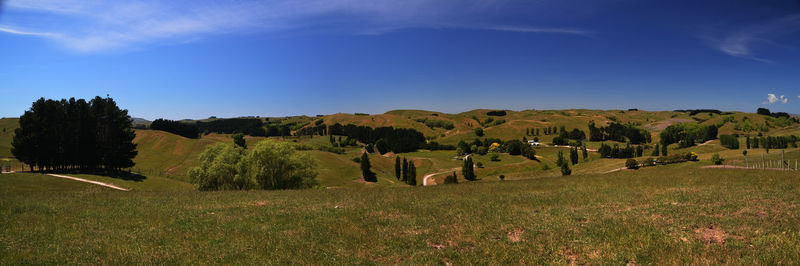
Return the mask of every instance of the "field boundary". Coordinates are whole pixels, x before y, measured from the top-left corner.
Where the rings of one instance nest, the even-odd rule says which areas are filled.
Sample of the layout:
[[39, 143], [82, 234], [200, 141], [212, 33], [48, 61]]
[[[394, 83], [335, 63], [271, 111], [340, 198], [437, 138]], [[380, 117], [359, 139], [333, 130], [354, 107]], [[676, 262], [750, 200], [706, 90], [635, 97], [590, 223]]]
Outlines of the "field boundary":
[[114, 185], [101, 182], [84, 179], [80, 178], [63, 175], [51, 174], [46, 174], [50, 176], [62, 178], [69, 179], [77, 181], [89, 183], [93, 184], [107, 187], [118, 190], [125, 191], [129, 191], [128, 189], [122, 188]]

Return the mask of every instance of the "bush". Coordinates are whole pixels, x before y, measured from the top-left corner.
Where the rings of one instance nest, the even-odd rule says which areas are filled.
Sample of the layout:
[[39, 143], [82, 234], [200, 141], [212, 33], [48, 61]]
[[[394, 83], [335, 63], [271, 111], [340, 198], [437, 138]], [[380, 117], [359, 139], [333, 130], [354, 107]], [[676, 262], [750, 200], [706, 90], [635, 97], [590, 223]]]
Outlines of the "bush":
[[711, 161], [716, 165], [721, 165], [724, 161], [724, 159], [717, 153], [716, 153], [712, 156]]
[[483, 168], [484, 167], [482, 162], [477, 162], [476, 165], [478, 168]]
[[359, 157], [353, 157], [352, 160], [354, 162], [359, 163], [361, 162], [361, 158]]
[[572, 172], [568, 165], [568, 164], [565, 163], [561, 165], [561, 170], [562, 176], [567, 176], [571, 175], [571, 171]]
[[499, 156], [500, 155], [494, 154], [491, 157], [491, 161], [498, 162], [496, 161], [500, 161]]
[[505, 176], [503, 175], [499, 175], [499, 178], [502, 182], [505, 178]]
[[639, 168], [639, 164], [638, 163], [635, 159], [631, 158], [630, 158], [626, 160], [625, 164], [626, 168], [631, 169], [637, 169]]
[[475, 135], [479, 137], [484, 136], [484, 133], [482, 128], [476, 128], [474, 132], [475, 132]]

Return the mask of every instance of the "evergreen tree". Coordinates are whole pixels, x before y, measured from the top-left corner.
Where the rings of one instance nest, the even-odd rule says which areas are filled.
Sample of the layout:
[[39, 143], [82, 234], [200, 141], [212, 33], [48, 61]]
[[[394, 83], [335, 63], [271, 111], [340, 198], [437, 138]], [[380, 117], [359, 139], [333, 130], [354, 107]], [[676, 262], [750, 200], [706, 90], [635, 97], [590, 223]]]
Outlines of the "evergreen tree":
[[570, 151], [570, 159], [572, 164], [574, 165], [578, 163], [578, 159], [579, 159], [577, 148], [571, 148]]
[[748, 135], [746, 138], [746, 148], [748, 149], [752, 148], [751, 147], [750, 137]]
[[584, 161], [587, 160], [588, 160], [588, 152], [586, 147], [585, 144], [582, 148], [582, 153]]
[[563, 164], [567, 164], [567, 163], [566, 159], [565, 159], [562, 151], [559, 151], [558, 153], [556, 165], [558, 166], [562, 166]]
[[639, 157], [643, 156], [643, 152], [644, 150], [642, 146], [640, 145], [639, 144], [636, 148], [636, 157]]
[[362, 174], [363, 177], [365, 181], [370, 182], [377, 182], [376, 174], [371, 171], [371, 165], [369, 161], [369, 157], [367, 153], [365, 151], [362, 155], [360, 163]]
[[651, 155], [652, 156], [658, 156], [659, 154], [659, 145], [657, 142], [656, 145]]
[[409, 169], [408, 168], [408, 162], [405, 157], [404, 159], [403, 157], [402, 172], [402, 181], [407, 182], [408, 178]]
[[474, 173], [474, 166], [473, 161], [471, 155], [464, 160], [464, 162], [462, 168], [462, 174], [466, 180], [473, 181], [477, 178], [476, 177]]
[[395, 162], [395, 171], [396, 177], [399, 181], [401, 178], [402, 173], [401, 166], [402, 168], [401, 163], [400, 158], [401, 157], [397, 156]]
[[668, 149], [668, 145], [667, 144], [663, 144], [665, 145], [662, 145], [661, 150], [661, 155], [663, 156], [667, 156]]
[[417, 182], [416, 181], [416, 168], [412, 160], [409, 163], [409, 171], [408, 181], [407, 183], [412, 186], [416, 186]]

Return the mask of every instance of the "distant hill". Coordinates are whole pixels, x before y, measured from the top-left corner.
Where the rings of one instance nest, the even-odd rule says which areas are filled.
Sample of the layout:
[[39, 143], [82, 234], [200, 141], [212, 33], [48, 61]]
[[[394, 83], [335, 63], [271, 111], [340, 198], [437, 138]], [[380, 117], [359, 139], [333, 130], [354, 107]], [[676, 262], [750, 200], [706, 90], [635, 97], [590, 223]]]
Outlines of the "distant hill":
[[133, 124], [134, 126], [139, 125], [149, 126], [152, 122], [152, 121], [147, 120], [143, 118], [139, 118], [133, 117]]

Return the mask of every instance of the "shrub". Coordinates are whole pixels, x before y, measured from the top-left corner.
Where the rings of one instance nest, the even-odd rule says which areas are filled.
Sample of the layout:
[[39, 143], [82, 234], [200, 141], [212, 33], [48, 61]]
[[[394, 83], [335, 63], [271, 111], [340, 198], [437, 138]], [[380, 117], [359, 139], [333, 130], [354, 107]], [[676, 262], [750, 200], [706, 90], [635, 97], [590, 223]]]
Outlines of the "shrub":
[[505, 178], [505, 176], [503, 175], [499, 175], [499, 178], [502, 182]]
[[447, 184], [456, 184], [458, 183], [456, 174], [454, 171], [452, 175], [450, 175], [446, 176], [444, 183]]
[[500, 155], [494, 154], [491, 157], [491, 161], [498, 162], [496, 161], [500, 161], [499, 156]]
[[568, 165], [568, 164], [565, 163], [561, 165], [561, 170], [562, 176], [567, 176], [571, 175], [571, 171], [572, 172]]
[[353, 157], [352, 160], [354, 162], [359, 163], [361, 162], [361, 158], [359, 157]]
[[481, 162], [477, 162], [476, 165], [478, 168], [483, 168], [483, 163]]
[[716, 153], [712, 156], [711, 161], [716, 165], [721, 165], [724, 161], [724, 159], [717, 153]]
[[476, 128], [474, 132], [475, 132], [475, 135], [479, 137], [484, 136], [484, 133], [482, 128]]
[[639, 168], [639, 164], [638, 163], [635, 159], [631, 158], [630, 158], [626, 160], [625, 164], [626, 168], [631, 169], [637, 169]]
[[545, 163], [543, 163], [542, 166], [542, 170], [547, 171], [545, 170], [549, 170], [551, 169], [549, 165]]

